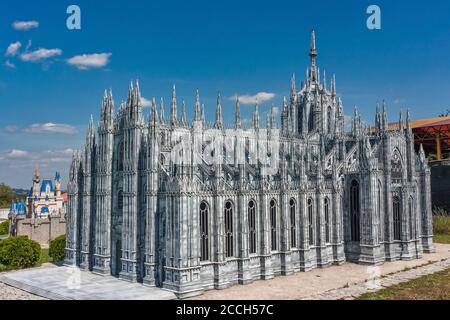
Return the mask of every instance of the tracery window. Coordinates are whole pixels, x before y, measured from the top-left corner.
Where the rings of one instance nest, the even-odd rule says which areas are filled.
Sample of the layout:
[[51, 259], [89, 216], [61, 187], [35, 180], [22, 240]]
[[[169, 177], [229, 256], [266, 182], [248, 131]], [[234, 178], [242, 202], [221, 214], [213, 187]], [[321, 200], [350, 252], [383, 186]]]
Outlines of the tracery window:
[[226, 244], [226, 257], [233, 257], [234, 253], [233, 246], [233, 206], [231, 202], [227, 201], [225, 205], [225, 212], [224, 216], [225, 220], [225, 224]]
[[251, 200], [248, 205], [248, 215], [249, 235], [249, 253], [251, 254], [256, 253], [256, 208], [255, 201]]
[[296, 203], [294, 199], [291, 199], [290, 202], [290, 232], [291, 248], [293, 248], [297, 247], [297, 243], [296, 239], [297, 235], [296, 230]]
[[360, 241], [360, 204], [359, 185], [358, 181], [354, 180], [351, 182], [350, 193], [350, 208], [351, 230], [351, 241]]
[[393, 196], [393, 218], [394, 236], [394, 240], [401, 240], [401, 205], [399, 197], [395, 196], [394, 198]]
[[118, 209], [123, 209], [123, 205], [124, 201], [123, 192], [121, 189], [118, 193], [118, 200], [117, 200], [118, 202], [117, 207], [118, 205]]
[[276, 204], [275, 200], [271, 200], [270, 203], [270, 213], [271, 233], [271, 250], [273, 251], [277, 250], [277, 240], [276, 227], [277, 229], [276, 216], [277, 212], [276, 211]]
[[415, 239], [415, 226], [414, 201], [413, 197], [411, 196], [409, 200], [409, 219], [410, 225], [409, 223], [410, 229], [410, 239]]
[[329, 204], [329, 200], [330, 199], [326, 198], [324, 200], [324, 207], [325, 225], [325, 229], [326, 235], [325, 237], [326, 243], [330, 243], [330, 223]]
[[203, 201], [200, 205], [200, 236], [201, 248], [200, 253], [201, 251], [201, 261], [205, 261], [209, 260], [209, 230], [208, 226], [209, 220], [209, 212], [207, 203]]
[[314, 240], [314, 230], [313, 211], [313, 201], [310, 197], [307, 201], [308, 220], [308, 233], [309, 243], [310, 245], [314, 245], [315, 241]]
[[392, 183], [401, 183], [402, 177], [402, 163], [400, 155], [398, 151], [396, 150], [393, 155], [391, 161], [391, 179]]

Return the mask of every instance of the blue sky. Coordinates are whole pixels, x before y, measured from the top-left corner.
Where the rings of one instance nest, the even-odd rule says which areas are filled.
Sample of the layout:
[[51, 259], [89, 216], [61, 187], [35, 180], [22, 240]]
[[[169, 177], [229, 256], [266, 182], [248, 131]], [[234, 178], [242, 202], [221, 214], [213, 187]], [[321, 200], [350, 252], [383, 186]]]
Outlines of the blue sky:
[[[284, 94], [288, 95], [291, 75], [295, 71], [299, 84], [309, 63], [308, 55], [310, 31], [316, 29], [319, 68], [327, 70], [328, 80], [335, 72], [338, 92], [343, 98], [346, 114], [351, 114], [355, 104], [361, 111], [364, 119], [372, 121], [376, 102], [386, 98], [391, 121], [397, 120], [400, 109], [410, 108], [413, 118], [432, 117], [450, 108], [450, 3], [446, 1], [375, 1], [352, 0], [332, 1], [192, 1], [35, 1], [2, 1], [0, 5], [0, 47], [1, 55], [0, 78], [0, 180], [16, 187], [29, 187], [36, 158], [40, 161], [42, 174], [53, 175], [55, 170], [61, 171], [66, 182], [71, 150], [82, 147], [89, 115], [97, 119], [103, 90], [112, 87], [116, 103], [125, 98], [130, 80], [139, 78], [142, 95], [148, 99], [162, 96], [169, 102], [172, 84], [176, 83], [178, 97], [187, 99], [188, 117], [192, 116], [195, 89], [199, 88], [208, 119], [213, 120], [216, 94], [220, 91], [223, 98], [224, 117], [227, 122], [233, 121], [234, 104], [229, 98], [236, 94], [253, 96], [261, 92], [274, 93], [274, 98], [261, 104], [264, 112], [273, 103], [279, 105]], [[68, 30], [66, 26], [66, 9], [71, 3], [81, 7], [81, 30]], [[381, 8], [381, 30], [368, 30], [366, 8], [374, 3]], [[83, 61], [83, 55], [95, 60], [95, 65], [82, 69], [74, 61]], [[242, 106], [243, 116], [249, 118], [253, 105]], [[27, 30], [25, 24], [13, 26], [14, 22], [38, 22]]]

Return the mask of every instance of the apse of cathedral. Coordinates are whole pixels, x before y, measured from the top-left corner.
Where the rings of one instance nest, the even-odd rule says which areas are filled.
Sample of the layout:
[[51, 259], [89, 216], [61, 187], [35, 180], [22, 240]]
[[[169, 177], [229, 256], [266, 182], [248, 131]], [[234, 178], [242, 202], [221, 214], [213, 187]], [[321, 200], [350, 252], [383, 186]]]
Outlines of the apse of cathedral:
[[169, 118], [165, 117], [164, 102], [161, 98], [159, 111], [153, 98], [148, 121], [143, 114], [138, 83], [130, 85], [127, 99], [116, 111], [111, 90], [107, 91], [103, 98], [98, 129], [90, 119], [84, 150], [74, 154], [70, 170], [67, 234], [66, 264], [78, 266], [82, 269], [172, 291], [183, 297], [199, 294], [205, 290], [221, 288], [342, 263], [347, 261], [376, 266], [386, 261], [417, 259], [425, 253], [433, 252], [430, 189], [430, 171], [422, 147], [417, 154], [414, 149], [409, 111], [404, 122], [401, 115], [397, 129], [389, 128], [386, 103], [376, 107], [374, 126], [365, 127], [355, 107], [351, 131], [345, 131], [343, 102], [337, 93], [335, 75], [328, 86], [325, 72], [321, 73], [318, 67], [315, 35], [313, 30], [309, 55], [310, 65], [300, 86], [292, 76], [289, 96], [281, 101], [279, 128], [275, 107], [266, 115], [266, 127], [260, 125], [259, 105], [256, 103], [250, 127], [243, 126], [238, 97], [235, 106], [235, 124], [225, 126], [222, 117], [221, 96], [217, 97], [215, 122], [207, 125], [198, 90], [194, 104], [194, 120], [186, 119], [186, 102], [182, 101], [180, 118], [175, 86], [173, 90]]

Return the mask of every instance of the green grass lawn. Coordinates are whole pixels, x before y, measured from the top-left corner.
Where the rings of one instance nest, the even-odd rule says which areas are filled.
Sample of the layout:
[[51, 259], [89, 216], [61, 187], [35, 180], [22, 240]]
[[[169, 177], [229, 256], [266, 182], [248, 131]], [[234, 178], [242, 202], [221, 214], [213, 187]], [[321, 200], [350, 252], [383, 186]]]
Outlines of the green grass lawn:
[[[360, 300], [450, 300], [450, 268], [441, 272], [436, 273], [403, 283], [371, 293], [364, 294], [357, 298]], [[436, 243], [450, 244], [450, 216], [435, 216], [433, 219], [433, 225], [435, 233], [433, 240]]]
[[435, 234], [433, 240], [436, 243], [450, 244], [450, 234]]
[[449, 269], [422, 277], [420, 278], [386, 288], [373, 293], [366, 293], [357, 298], [359, 300], [450, 300], [450, 269]]
[[40, 266], [44, 263], [51, 262], [53, 262], [53, 260], [49, 255], [49, 250], [47, 249], [42, 249], [41, 251], [41, 255], [39, 260], [36, 265], [36, 266]]

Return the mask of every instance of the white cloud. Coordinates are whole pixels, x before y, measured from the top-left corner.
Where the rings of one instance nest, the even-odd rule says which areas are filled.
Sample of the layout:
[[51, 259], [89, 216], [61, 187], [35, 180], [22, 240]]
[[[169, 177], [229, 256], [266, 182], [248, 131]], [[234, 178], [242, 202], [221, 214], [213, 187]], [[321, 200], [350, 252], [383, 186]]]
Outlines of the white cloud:
[[12, 25], [12, 27], [16, 30], [22, 31], [26, 31], [34, 28], [38, 28], [39, 27], [39, 23], [40, 22], [32, 20], [34, 21], [15, 21]]
[[5, 56], [15, 56], [18, 52], [20, 49], [22, 45], [18, 40], [17, 42], [13, 43], [11, 43], [8, 47], [6, 51]]
[[71, 125], [65, 124], [49, 123], [46, 123], [42, 124], [33, 124], [29, 127], [24, 130], [25, 132], [30, 133], [49, 133], [70, 134], [74, 134], [78, 133], [78, 129]]
[[110, 53], [96, 53], [94, 54], [88, 54], [78, 55], [71, 58], [67, 60], [68, 64], [72, 65], [81, 70], [85, 70], [93, 68], [100, 68], [106, 66], [109, 62], [109, 58], [110, 58], [112, 54]]
[[12, 69], [16, 68], [15, 64], [11, 62], [8, 60], [6, 60], [4, 64], [5, 66]]
[[140, 99], [141, 97], [141, 106], [144, 107], [150, 107], [152, 103], [152, 101], [145, 98], [141, 96]]
[[276, 95], [273, 93], [264, 92], [260, 92], [254, 95], [237, 95], [239, 96], [233, 95], [235, 96], [230, 97], [230, 100], [235, 101], [238, 96], [239, 98], [239, 102], [242, 104], [255, 104], [257, 100], [260, 104], [264, 102], [269, 101], [275, 97]]
[[9, 158], [23, 158], [29, 156], [29, 153], [26, 151], [15, 149], [12, 150], [6, 154], [6, 157]]
[[55, 49], [51, 49], [41, 48], [39, 49], [34, 51], [22, 53], [20, 57], [22, 61], [31, 62], [37, 62], [50, 58], [54, 56], [57, 56], [62, 54], [62, 50], [57, 48]]

